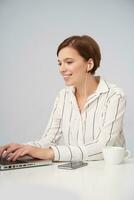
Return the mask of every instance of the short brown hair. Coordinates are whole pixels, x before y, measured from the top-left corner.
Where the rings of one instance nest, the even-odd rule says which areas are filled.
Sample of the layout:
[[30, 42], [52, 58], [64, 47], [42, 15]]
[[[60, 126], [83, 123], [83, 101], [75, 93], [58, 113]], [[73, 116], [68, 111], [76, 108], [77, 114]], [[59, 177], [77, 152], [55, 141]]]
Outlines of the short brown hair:
[[75, 35], [77, 36], [73, 36], [69, 37], [62, 42], [58, 47], [57, 52], [57, 57], [59, 53], [61, 49], [62, 49], [68, 46], [74, 48], [79, 54], [81, 56], [87, 61], [91, 58], [92, 58], [94, 62], [94, 66], [92, 70], [89, 72], [92, 74], [94, 74], [96, 70], [100, 65], [101, 55], [99, 46], [95, 40], [89, 36], [87, 35], [79, 36]]

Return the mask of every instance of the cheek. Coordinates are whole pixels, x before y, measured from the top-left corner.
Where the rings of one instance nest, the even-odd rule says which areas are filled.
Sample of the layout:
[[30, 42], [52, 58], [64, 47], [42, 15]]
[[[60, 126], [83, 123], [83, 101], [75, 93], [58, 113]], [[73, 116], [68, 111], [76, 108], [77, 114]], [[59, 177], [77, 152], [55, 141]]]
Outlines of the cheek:
[[81, 73], [82, 72], [82, 68], [80, 64], [79, 66], [78, 63], [76, 66], [76, 64], [72, 66], [71, 69], [73, 73]]
[[78, 75], [82, 76], [83, 73], [85, 73], [84, 68], [85, 67], [79, 66], [76, 68], [75, 67], [74, 73], [78, 74]]

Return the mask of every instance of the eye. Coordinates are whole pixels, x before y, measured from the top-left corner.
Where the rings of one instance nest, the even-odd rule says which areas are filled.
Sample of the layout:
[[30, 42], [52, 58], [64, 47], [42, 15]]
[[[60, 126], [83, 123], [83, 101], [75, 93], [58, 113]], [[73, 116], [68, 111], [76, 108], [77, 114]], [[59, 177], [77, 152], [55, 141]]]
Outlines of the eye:
[[67, 63], [68, 65], [73, 63], [73, 61], [67, 61]]
[[61, 66], [61, 63], [58, 63], [59, 66]]

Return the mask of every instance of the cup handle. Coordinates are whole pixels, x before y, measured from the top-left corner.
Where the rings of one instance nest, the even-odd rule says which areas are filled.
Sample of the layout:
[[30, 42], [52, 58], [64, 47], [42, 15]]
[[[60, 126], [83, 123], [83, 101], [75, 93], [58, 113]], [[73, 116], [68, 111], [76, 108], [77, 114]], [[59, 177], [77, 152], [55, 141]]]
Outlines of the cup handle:
[[125, 159], [127, 159], [131, 157], [131, 152], [128, 150], [126, 150], [125, 153]]

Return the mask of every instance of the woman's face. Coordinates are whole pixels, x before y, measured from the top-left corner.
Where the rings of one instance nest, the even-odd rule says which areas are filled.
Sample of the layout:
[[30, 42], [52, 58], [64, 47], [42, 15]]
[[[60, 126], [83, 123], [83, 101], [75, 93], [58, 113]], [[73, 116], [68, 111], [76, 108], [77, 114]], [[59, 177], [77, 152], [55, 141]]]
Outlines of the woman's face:
[[58, 55], [58, 63], [60, 67], [60, 72], [64, 79], [66, 85], [71, 86], [71, 85], [75, 86], [79, 86], [85, 79], [85, 78], [87, 71], [87, 61], [85, 61], [83, 57], [81, 57], [77, 51], [71, 47], [66, 47], [62, 49], [61, 49]]

